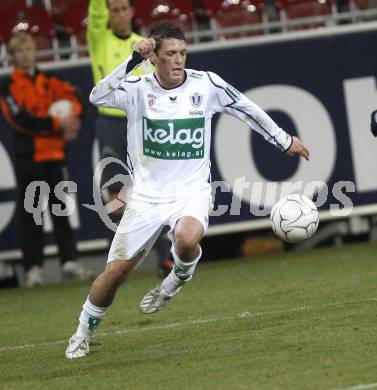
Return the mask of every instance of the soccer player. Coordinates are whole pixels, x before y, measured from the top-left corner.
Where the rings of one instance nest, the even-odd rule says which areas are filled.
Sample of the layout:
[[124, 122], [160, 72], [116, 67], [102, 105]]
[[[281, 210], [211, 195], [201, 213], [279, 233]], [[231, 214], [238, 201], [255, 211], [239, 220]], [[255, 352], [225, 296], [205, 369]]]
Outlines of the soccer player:
[[[98, 83], [89, 95], [92, 103], [107, 107], [114, 107], [128, 111], [129, 152], [134, 168], [133, 172], [134, 190], [110, 248], [106, 268], [93, 284], [82, 310], [77, 330], [70, 340], [66, 353], [67, 358], [79, 358], [88, 354], [92, 335], [114, 298], [116, 291], [139, 261], [146, 256], [164, 225], [170, 226], [171, 250], [174, 260], [174, 268], [161, 284], [147, 293], [139, 305], [141, 313], [148, 314], [161, 310], [192, 276], [201, 255], [200, 241], [207, 229], [209, 211], [211, 207], [210, 162], [211, 118], [216, 112], [226, 112], [243, 120], [253, 129], [263, 135], [265, 139], [289, 155], [299, 155], [309, 159], [309, 152], [297, 137], [292, 137], [276, 125], [268, 115], [241, 93], [227, 83], [215, 73], [185, 69], [186, 55], [186, 46], [184, 34], [180, 29], [168, 23], [161, 23], [151, 31], [150, 38], [137, 43], [131, 56], [113, 72]], [[157, 66], [154, 75], [130, 77], [130, 73], [147, 59]]]

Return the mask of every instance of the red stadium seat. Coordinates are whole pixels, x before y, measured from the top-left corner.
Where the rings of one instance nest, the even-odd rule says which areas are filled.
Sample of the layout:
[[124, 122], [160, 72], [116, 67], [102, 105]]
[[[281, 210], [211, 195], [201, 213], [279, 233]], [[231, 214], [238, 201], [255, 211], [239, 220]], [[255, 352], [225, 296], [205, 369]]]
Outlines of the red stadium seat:
[[16, 10], [25, 8], [27, 6], [26, 1], [27, 0], [1, 0], [1, 6], [2, 10], [5, 9], [9, 9], [11, 8]]
[[[289, 19], [306, 18], [318, 16], [322, 16], [331, 15], [332, 11], [332, 8], [330, 0], [277, 0], [276, 5], [281, 11], [281, 19], [284, 20], [284, 18]], [[306, 22], [302, 24], [289, 27], [289, 30], [293, 30], [310, 28], [321, 27], [325, 25], [325, 21], [321, 22]]]
[[82, 45], [86, 45], [86, 39], [87, 17], [87, 10], [80, 9], [81, 12], [76, 12], [71, 15], [67, 14], [63, 15], [64, 26], [66, 31], [71, 37], [75, 37], [78, 44]]
[[353, 0], [353, 3], [356, 9], [364, 10], [369, 8], [369, 1], [367, 0]]
[[[38, 46], [38, 50], [52, 49], [57, 48], [57, 42], [55, 36], [55, 31], [51, 16], [43, 6], [32, 6], [19, 9], [1, 9], [0, 14], [0, 20], [2, 21], [0, 25], [0, 40], [4, 42], [8, 41], [13, 33], [21, 31], [25, 31], [33, 35], [37, 42]], [[43, 59], [51, 60], [53, 56], [49, 56]]]
[[169, 21], [180, 27], [183, 31], [188, 32], [193, 30], [194, 18], [194, 13], [191, 1], [187, 0], [162, 0], [158, 1], [154, 0], [146, 2], [141, 0], [135, 1], [135, 14], [136, 24], [148, 31], [155, 24], [161, 21]]
[[16, 10], [12, 9], [7, 9], [3, 8], [5, 9], [0, 9], [0, 19], [3, 23], [0, 23], [0, 41], [4, 43], [8, 41], [12, 34], [12, 24], [11, 20], [14, 20], [16, 12]]
[[[215, 28], [222, 28], [251, 25], [262, 24], [264, 20], [264, 4], [263, 0], [202, 0], [203, 7], [206, 11], [206, 14], [214, 20], [216, 24]], [[263, 34], [263, 29], [250, 32], [242, 32], [234, 34], [225, 34], [225, 38], [230, 38]]]
[[83, 15], [87, 15], [88, 11], [88, 6], [89, 0], [51, 0], [52, 12], [54, 20], [57, 25], [63, 25], [68, 22], [70, 16], [77, 19]]
[[86, 45], [86, 33], [88, 9], [88, 0], [51, 0], [53, 18], [60, 31], [68, 35], [70, 40], [70, 44], [75, 56], [77, 56], [78, 50], [78, 46]]

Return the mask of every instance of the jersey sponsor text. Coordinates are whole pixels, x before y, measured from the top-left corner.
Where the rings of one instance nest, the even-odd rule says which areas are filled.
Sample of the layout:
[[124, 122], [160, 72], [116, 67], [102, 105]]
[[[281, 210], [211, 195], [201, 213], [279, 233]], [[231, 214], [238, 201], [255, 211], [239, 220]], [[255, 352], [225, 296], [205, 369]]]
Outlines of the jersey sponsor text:
[[204, 157], [204, 137], [205, 119], [202, 117], [198, 118], [176, 119], [151, 119], [143, 117], [143, 153], [148, 156], [161, 159], [200, 159]]

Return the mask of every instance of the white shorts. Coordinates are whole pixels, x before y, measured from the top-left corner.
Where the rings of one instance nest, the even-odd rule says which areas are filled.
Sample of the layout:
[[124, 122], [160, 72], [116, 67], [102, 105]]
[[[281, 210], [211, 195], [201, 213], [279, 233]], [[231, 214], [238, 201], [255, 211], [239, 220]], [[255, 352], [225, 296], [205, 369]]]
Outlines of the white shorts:
[[116, 232], [110, 248], [107, 262], [122, 260], [130, 260], [137, 254], [143, 251], [143, 258], [148, 254], [159, 236], [166, 225], [170, 226], [170, 239], [176, 223], [181, 217], [190, 216], [196, 218], [203, 226], [204, 234], [208, 227], [208, 215], [212, 208], [212, 200], [211, 191], [194, 192], [176, 201], [167, 203], [152, 203], [134, 200], [129, 202]]

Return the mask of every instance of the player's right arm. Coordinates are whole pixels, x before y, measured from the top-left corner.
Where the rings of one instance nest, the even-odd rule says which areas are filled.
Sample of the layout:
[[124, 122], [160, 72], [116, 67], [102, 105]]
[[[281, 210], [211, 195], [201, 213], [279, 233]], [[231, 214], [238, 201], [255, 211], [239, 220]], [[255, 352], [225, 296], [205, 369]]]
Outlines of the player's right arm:
[[138, 42], [135, 46], [134, 50], [124, 63], [119, 66], [111, 73], [96, 84], [89, 97], [91, 103], [98, 106], [113, 108], [118, 108], [123, 110], [127, 110], [130, 102], [131, 85], [137, 82], [141, 78], [135, 78], [129, 79], [130, 74], [144, 61], [152, 55], [155, 47], [155, 43], [154, 39], [146, 39]]
[[108, 21], [108, 9], [106, 4], [106, 0], [89, 0], [88, 17], [88, 21], [86, 34], [90, 53], [95, 49], [96, 43], [100, 40], [103, 33], [106, 30]]

